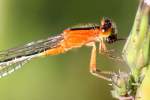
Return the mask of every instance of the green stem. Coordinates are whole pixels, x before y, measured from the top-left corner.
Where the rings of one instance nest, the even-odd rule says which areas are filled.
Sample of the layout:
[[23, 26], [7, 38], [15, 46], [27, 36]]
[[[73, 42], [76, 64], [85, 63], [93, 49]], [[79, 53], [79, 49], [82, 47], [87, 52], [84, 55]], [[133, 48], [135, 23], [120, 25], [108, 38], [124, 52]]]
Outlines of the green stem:
[[[134, 97], [135, 99], [136, 100], [140, 97], [141, 98], [139, 94], [140, 94], [139, 87], [143, 86], [143, 81], [145, 74], [146, 76], [148, 71], [150, 74], [150, 68], [149, 70], [150, 64], [150, 5], [144, 2], [147, 0], [141, 0], [138, 8], [133, 26], [129, 36], [125, 45], [122, 52], [123, 52], [123, 58], [125, 62], [126, 62], [130, 69], [130, 73], [121, 73], [117, 74], [117, 77], [115, 76], [114, 75], [112, 79], [113, 81], [112, 85], [114, 90], [112, 92], [113, 96], [120, 99], [123, 98], [121, 99], [127, 98], [129, 100], [128, 97], [129, 98], [132, 100]], [[141, 99], [144, 100], [150, 100], [150, 99]], [[149, 0], [146, 1], [149, 2]]]

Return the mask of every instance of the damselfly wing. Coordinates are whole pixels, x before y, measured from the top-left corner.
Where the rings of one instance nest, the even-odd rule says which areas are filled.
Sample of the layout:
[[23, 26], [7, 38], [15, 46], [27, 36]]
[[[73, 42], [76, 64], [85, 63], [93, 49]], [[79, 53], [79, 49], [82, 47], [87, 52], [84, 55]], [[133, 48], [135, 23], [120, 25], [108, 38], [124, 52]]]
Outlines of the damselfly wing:
[[64, 39], [62, 35], [55, 35], [57, 36], [53, 36], [46, 39], [41, 40], [34, 42], [29, 43], [25, 45], [18, 47], [9, 49], [5, 51], [0, 52], [0, 77], [6, 76], [6, 75], [11, 73], [20, 68], [27, 62], [33, 58], [40, 56], [39, 54], [42, 52], [46, 51], [46, 50], [54, 48], [58, 46], [59, 46], [59, 42]]

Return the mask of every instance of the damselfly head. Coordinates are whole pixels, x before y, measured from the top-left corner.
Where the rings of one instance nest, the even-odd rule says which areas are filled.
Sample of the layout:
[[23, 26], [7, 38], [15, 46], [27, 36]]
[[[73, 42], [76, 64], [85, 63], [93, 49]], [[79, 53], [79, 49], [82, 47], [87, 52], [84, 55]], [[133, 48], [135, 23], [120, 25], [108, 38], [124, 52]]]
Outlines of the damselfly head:
[[107, 43], [113, 43], [118, 40], [117, 37], [117, 33], [113, 31], [115, 31], [115, 28], [112, 28], [112, 30], [111, 34], [107, 37], [105, 39]]
[[115, 43], [113, 42], [117, 41], [117, 30], [116, 26], [114, 22], [112, 22], [112, 20], [106, 17], [107, 18], [103, 18], [101, 22], [101, 27], [100, 27], [103, 33], [104, 31], [106, 35], [107, 32], [107, 36], [105, 37], [105, 41], [108, 43]]
[[101, 22], [101, 28], [102, 32], [106, 32], [107, 31], [112, 27], [112, 23], [111, 19], [107, 18], [103, 18]]

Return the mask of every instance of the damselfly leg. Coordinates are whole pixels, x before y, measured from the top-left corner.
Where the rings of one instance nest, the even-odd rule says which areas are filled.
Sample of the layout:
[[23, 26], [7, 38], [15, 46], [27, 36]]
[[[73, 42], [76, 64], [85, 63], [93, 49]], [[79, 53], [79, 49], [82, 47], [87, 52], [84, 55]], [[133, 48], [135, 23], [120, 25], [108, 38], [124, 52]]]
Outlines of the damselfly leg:
[[114, 49], [108, 50], [103, 40], [104, 39], [100, 40], [99, 45], [99, 52], [100, 54], [105, 56], [109, 58], [110, 59], [112, 59], [116, 61], [122, 61], [122, 58], [118, 57], [112, 54], [116, 51]]
[[90, 73], [95, 76], [102, 79], [109, 81], [111, 81], [111, 77], [113, 73], [112, 72], [104, 71], [101, 70], [97, 68], [96, 63], [96, 47], [95, 42], [93, 42], [88, 46], [92, 46], [91, 56], [90, 65]]

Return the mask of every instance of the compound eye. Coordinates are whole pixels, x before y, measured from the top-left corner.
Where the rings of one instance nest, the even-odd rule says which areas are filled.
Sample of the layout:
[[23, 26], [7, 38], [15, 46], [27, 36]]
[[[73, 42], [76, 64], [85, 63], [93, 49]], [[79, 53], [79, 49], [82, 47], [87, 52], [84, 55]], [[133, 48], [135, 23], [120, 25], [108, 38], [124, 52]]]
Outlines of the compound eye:
[[101, 23], [101, 26], [102, 32], [106, 32], [108, 29], [112, 27], [112, 21], [108, 18], [104, 18]]

